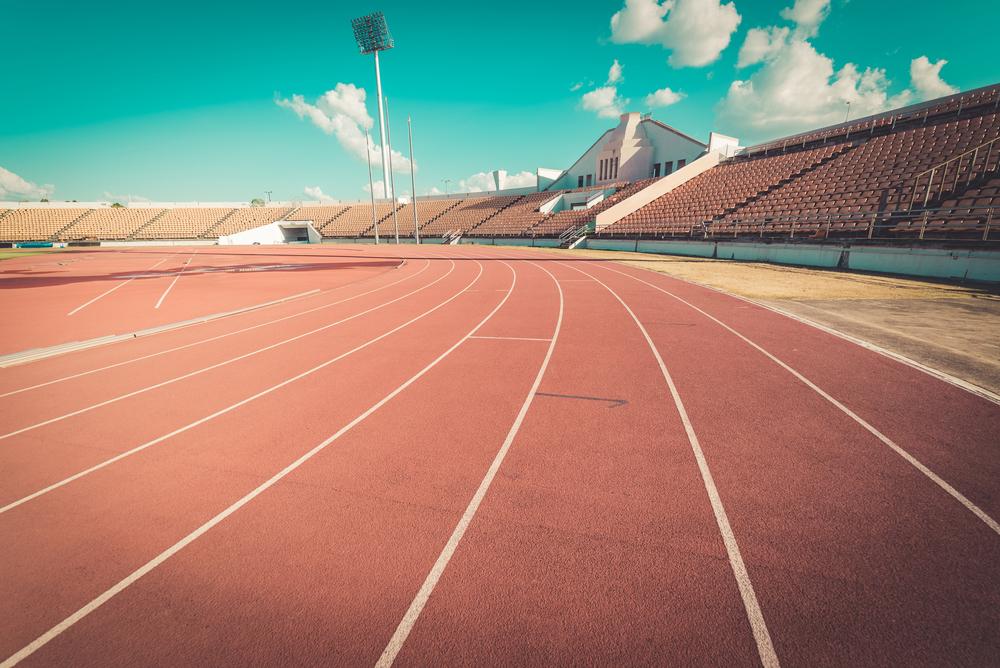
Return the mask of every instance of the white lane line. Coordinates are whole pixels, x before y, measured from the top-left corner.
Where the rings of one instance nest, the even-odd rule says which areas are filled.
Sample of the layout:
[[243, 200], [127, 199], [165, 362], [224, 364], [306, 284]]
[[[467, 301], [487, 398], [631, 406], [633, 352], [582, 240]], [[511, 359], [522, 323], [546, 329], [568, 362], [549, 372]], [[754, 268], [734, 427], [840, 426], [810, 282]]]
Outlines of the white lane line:
[[526, 341], [545, 342], [552, 341], [548, 338], [520, 337], [508, 336], [473, 336], [472, 339], [497, 340]]
[[[0, 515], [17, 507], [139, 452], [187, 431], [291, 384], [359, 351], [383, 339], [432, 313], [458, 297], [477, 281], [482, 272], [481, 264], [478, 274], [465, 288], [443, 302], [385, 333], [374, 338], [350, 350], [242, 400], [154, 439], [108, 459], [15, 501], [0, 508]], [[426, 287], [445, 279], [456, 267], [453, 262], [450, 271]]]
[[641, 332], [655, 358], [668, 387], [690, 443], [726, 549], [731, 567], [741, 595], [746, 613], [756, 642], [759, 657], [765, 668], [776, 667], [780, 665], [755, 592], [718, 490], [697, 436], [678, 391], [658, 349], [643, 324], [624, 300], [610, 287], [591, 274], [567, 263], [569, 268], [588, 276], [601, 285], [625, 308]]
[[[67, 317], [71, 316], [127, 284], [138, 277], [134, 276], [117, 284], [111, 288], [67, 313]], [[158, 266], [169, 258], [164, 257], [145, 271], [151, 270]]]
[[186, 269], [190, 264], [194, 256], [199, 251], [195, 250], [186, 262], [182, 268], [176, 275], [173, 280], [159, 298], [154, 307], [155, 309], [159, 309], [165, 299]]
[[853, 411], [796, 370], [759, 345], [714, 316], [669, 291], [630, 274], [605, 266], [601, 267], [605, 269], [633, 279], [668, 295], [705, 316], [739, 338], [774, 362], [845, 414], [887, 446], [977, 517], [1000, 536], [1000, 524], [974, 503], [915, 457]]
[[376, 665], [383, 668], [391, 666], [410, 633], [456, 550], [487, 493], [515, 438], [532, 403], [551, 359], [562, 326], [564, 306], [563, 292], [554, 276], [546, 269], [532, 262], [530, 263], [547, 273], [557, 287], [559, 298], [559, 308], [555, 328], [544, 358], [525, 399], [498, 452], [452, 533], [389, 641]]
[[[415, 278], [425, 271], [431, 265], [428, 260], [423, 267], [415, 273], [390, 283], [356, 295], [268, 321], [229, 332], [130, 359], [21, 388], [0, 394], [0, 398], [6, 397], [29, 391], [129, 364], [163, 355], [221, 339], [302, 316], [338, 305], [388, 288], [401, 282]], [[320, 294], [317, 289], [308, 293], [301, 293], [301, 296], [311, 296]], [[330, 290], [338, 290], [349, 285], [335, 287]], [[275, 302], [267, 305], [274, 305], [281, 302]]]
[[[517, 282], [516, 273], [509, 264], [504, 263], [512, 272], [512, 282], [508, 291], [501, 301], [471, 330], [443, 353], [410, 378], [329, 437], [304, 454], [263, 483], [123, 579], [98, 596], [1, 663], [0, 668], [10, 668], [31, 655], [154, 569], [305, 463], [375, 412], [423, 376], [449, 355], [492, 318], [508, 300]], [[480, 270], [473, 283], [482, 275], [483, 265], [477, 262]]]
[[134, 396], [190, 378], [276, 348], [306, 337], [331, 328], [392, 304], [428, 288], [444, 278], [455, 268], [453, 262], [450, 270], [445, 275], [426, 285], [396, 298], [360, 312], [314, 329], [249, 352], [143, 388], [37, 423], [17, 430], [0, 435], [0, 440], [2, 440], [100, 408]]

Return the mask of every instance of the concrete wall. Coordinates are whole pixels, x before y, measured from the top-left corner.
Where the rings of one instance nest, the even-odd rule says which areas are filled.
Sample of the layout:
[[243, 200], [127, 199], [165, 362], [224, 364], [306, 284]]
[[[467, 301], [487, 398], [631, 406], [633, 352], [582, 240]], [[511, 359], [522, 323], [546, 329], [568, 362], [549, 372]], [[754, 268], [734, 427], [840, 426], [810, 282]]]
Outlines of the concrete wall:
[[547, 238], [537, 238], [503, 237], [495, 238], [485, 237], [481, 238], [475, 237], [462, 237], [459, 242], [461, 244], [474, 245], [489, 245], [512, 246], [537, 247], [558, 247], [560, 243], [559, 239]]
[[1000, 250], [955, 250], [936, 248], [895, 248], [812, 243], [782, 244], [698, 241], [625, 240], [588, 238], [579, 248], [641, 252], [670, 255], [691, 256], [824, 268], [845, 268], [855, 270], [907, 276], [993, 282], [1000, 282]]

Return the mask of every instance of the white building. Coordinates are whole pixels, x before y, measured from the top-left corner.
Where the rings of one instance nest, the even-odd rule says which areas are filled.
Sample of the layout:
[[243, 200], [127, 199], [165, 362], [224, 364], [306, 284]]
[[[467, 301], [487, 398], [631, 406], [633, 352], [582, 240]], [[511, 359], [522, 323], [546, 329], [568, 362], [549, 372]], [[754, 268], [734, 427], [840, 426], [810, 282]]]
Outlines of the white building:
[[605, 132], [570, 168], [553, 177], [553, 170], [538, 169], [538, 190], [559, 190], [598, 186], [602, 184], [664, 176], [705, 154], [708, 146], [661, 122], [635, 112], [622, 114], [619, 126]]

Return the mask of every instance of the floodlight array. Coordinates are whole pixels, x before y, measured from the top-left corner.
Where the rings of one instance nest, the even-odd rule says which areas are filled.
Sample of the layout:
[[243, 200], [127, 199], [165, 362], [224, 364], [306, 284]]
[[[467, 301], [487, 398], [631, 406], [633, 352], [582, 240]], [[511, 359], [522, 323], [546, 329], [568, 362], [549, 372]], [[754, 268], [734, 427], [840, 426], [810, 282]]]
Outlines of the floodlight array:
[[376, 12], [352, 20], [352, 26], [355, 38], [362, 54], [368, 54], [379, 51], [393, 48], [394, 42], [389, 32], [385, 18], [382, 12]]

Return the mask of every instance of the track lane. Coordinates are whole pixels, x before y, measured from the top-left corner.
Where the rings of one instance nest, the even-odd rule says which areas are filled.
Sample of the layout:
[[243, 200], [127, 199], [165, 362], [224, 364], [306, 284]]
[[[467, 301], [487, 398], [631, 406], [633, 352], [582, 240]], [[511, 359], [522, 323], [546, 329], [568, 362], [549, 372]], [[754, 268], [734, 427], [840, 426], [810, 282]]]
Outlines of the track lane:
[[[352, 260], [321, 255], [308, 260], [311, 271], [284, 271], [208, 274], [210, 284], [194, 280], [194, 285], [214, 286], [215, 290], [190, 293], [195, 299], [175, 300], [159, 310], [152, 308], [167, 284], [190, 254], [190, 249], [176, 249], [166, 253], [120, 253], [113, 251], [90, 254], [98, 257], [90, 261], [76, 263], [86, 268], [86, 272], [52, 271], [34, 281], [8, 277], [17, 270], [0, 268], [0, 289], [4, 290], [5, 302], [22, 314], [22, 318], [8, 323], [0, 332], [0, 352], [5, 353], [92, 338], [115, 332], [130, 331], [276, 299], [302, 290], [285, 290], [285, 285], [311, 282], [313, 287], [324, 287], [328, 274], [320, 269]], [[155, 258], [168, 257], [170, 266], [161, 265], [148, 277], [138, 279], [70, 318], [66, 313], [126, 277], [144, 273], [151, 262], [150, 255]], [[220, 270], [247, 263], [248, 256], [233, 253], [215, 258]], [[292, 260], [285, 256], [263, 257], [250, 258], [250, 265], [269, 265]], [[378, 271], [381, 264], [393, 261], [376, 259], [371, 271]], [[36, 298], [40, 287], [49, 297], [43, 302]], [[186, 274], [183, 283], [199, 276]], [[216, 280], [223, 275], [229, 280]]]
[[[270, 324], [264, 328], [253, 325], [224, 333], [196, 346], [166, 348], [156, 352], [171, 351], [170, 364], [165, 369], [160, 354], [150, 354], [129, 364], [105, 369], [101, 374], [99, 387], [94, 388], [90, 376], [63, 377], [64, 381], [42, 387], [43, 393], [23, 392], [0, 397], [0, 406], [16, 419], [9, 420], [0, 431], [0, 442], [53, 421], [75, 417], [74, 413], [80, 413], [99, 408], [103, 404], [120, 400], [209, 371], [218, 366], [242, 362], [256, 355], [287, 346], [314, 343], [336, 326], [376, 311], [422, 291], [455, 267], [447, 262], [424, 275], [428, 266], [390, 283], [300, 311], [295, 314], [265, 321]], [[242, 334], [237, 340], [231, 337], [235, 334]]]
[[658, 274], [618, 265], [617, 269], [666, 289], [717, 318], [798, 372], [871, 425], [970, 500], [995, 522], [1000, 518], [1000, 499], [996, 481], [1000, 479], [1000, 458], [996, 457], [997, 436], [1000, 432], [1000, 406], [911, 367], [840, 338], [745, 301]]
[[[155, 445], [167, 434], [202, 424], [208, 416], [226, 413], [243, 405], [250, 398], [262, 396], [315, 372], [383, 338], [371, 333], [391, 330], [437, 306], [442, 301], [435, 295], [436, 289], [457, 289], [466, 283], [471, 267], [463, 267], [464, 278], [455, 275], [453, 263], [449, 270], [394, 298], [388, 303], [346, 317], [339, 326], [326, 330], [319, 344], [300, 346], [288, 351], [269, 350], [232, 365], [221, 366], [183, 380], [179, 385], [166, 385], [6, 439], [0, 449], [0, 461], [14, 473], [0, 481], [1, 513], [9, 510], [25, 496], [58, 483], [63, 479], [131, 452]], [[147, 417], [142, 421], [134, 420], [137, 414]], [[177, 387], [183, 388], [183, 398], [178, 394]]]
[[425, 663], [432, 657], [444, 664], [570, 663], [583, 656], [595, 664], [753, 664], [757, 656], [751, 630], [680, 419], [641, 336], [619, 304], [602, 287], [557, 263], [544, 264], [560, 278], [566, 297], [566, 320], [541, 390], [498, 477], [398, 657], [401, 664]]
[[[501, 299], [502, 295], [494, 297], [487, 303], [471, 294], [465, 294], [460, 301], [450, 305], [450, 309], [441, 311], [427, 320], [419, 337], [414, 333], [409, 337], [397, 339], [394, 343], [410, 354], [406, 358], [395, 357], [387, 359], [386, 351], [392, 348], [383, 347], [378, 351], [372, 351], [367, 360], [350, 373], [351, 383], [338, 395], [344, 406], [352, 406], [372, 400], [358, 395], [366, 393], [355, 385], [391, 386], [401, 378], [406, 382], [394, 389], [381, 400], [339, 430], [333, 437], [327, 439], [296, 462], [304, 462], [306, 458], [319, 454], [322, 449], [344, 434], [348, 433], [353, 425], [359, 425], [362, 420], [386, 404], [397, 394], [405, 390], [408, 385], [418, 380], [459, 346], [465, 339], [454, 331], [461, 321], [477, 320], [472, 325], [484, 322], [494, 315], [506, 299]], [[269, 440], [265, 432], [282, 433], [282, 428], [287, 427], [288, 417], [283, 421], [277, 417], [281, 415], [282, 405], [278, 404], [269, 405], [274, 411], [254, 418], [251, 425], [244, 425], [244, 430], [249, 428], [252, 435], [248, 440], [259, 441], [252, 446], [254, 456], [244, 447], [242, 454], [236, 449], [239, 439], [233, 439], [233, 430], [218, 426], [212, 430], [212, 445], [218, 447], [196, 447], [203, 444], [193, 441], [186, 450], [179, 448], [168, 450], [160, 450], [155, 453], [160, 459], [149, 472], [156, 474], [146, 479], [147, 485], [152, 484], [154, 487], [165, 483], [161, 479], [171, 480], [175, 478], [168, 473], [176, 466], [190, 467], [195, 464], [204, 467], [211, 458], [217, 463], [206, 479], [218, 479], [219, 467], [230, 469], [234, 467], [243, 469], [250, 468], [268, 469], [273, 473], [274, 461], [260, 461], [268, 458], [268, 452], [274, 450], [277, 444]], [[305, 415], [301, 413], [292, 417], [292, 424], [297, 425], [298, 431], [294, 432], [299, 436], [284, 449], [284, 454], [271, 454], [269, 459], [282, 458], [287, 462], [292, 452], [300, 453], [309, 447], [308, 443], [314, 443], [323, 437], [318, 434], [325, 433], [340, 421], [338, 419], [303, 421]], [[188, 522], [201, 513], [193, 512], [189, 509], [183, 512], [183, 508], [177, 508], [187, 503], [186, 498], [178, 498], [168, 503], [171, 507], [170, 517], [184, 517]], [[316, 418], [331, 410], [331, 406], [319, 396], [312, 395], [315, 400], [309, 403], [308, 413], [313, 413]], [[102, 639], [95, 645], [86, 641], [80, 651], [95, 650], [104, 657], [96, 660], [107, 665], [106, 644]], [[214, 526], [214, 522], [221, 521], [227, 517], [229, 512], [235, 512], [239, 506], [237, 502], [202, 526], [207, 530]], [[76, 582], [61, 582], [62, 587], [49, 593], [51, 597], [59, 598], [65, 595], [65, 588], [75, 586]], [[124, 519], [124, 525], [129, 526], [128, 515], [119, 513], [118, 521], [107, 521], [109, 529], [119, 525], [119, 532], [125, 528], [118, 524]], [[158, 507], [155, 500], [146, 500], [138, 504], [140, 511], [154, 510]], [[275, 532], [288, 527], [288, 518], [279, 513]], [[390, 373], [367, 373], [380, 364], [383, 370], [396, 369], [396, 378], [392, 379]], [[129, 486], [116, 483], [110, 483], [108, 489], [113, 489], [117, 492], [128, 490]], [[102, 494], [95, 495], [91, 492], [89, 496], [91, 503], [104, 503]], [[488, 283], [499, 278], [495, 272], [487, 271], [492, 277], [484, 277], [483, 282]], [[235, 516], [253, 519], [256, 515], [248, 509], [246, 513]], [[326, 470], [313, 464], [309, 467], [303, 467], [302, 471]], [[228, 573], [235, 575], [248, 572], [244, 570], [223, 569]], [[417, 374], [411, 375], [415, 366], [428, 362]], [[452, 342], [452, 346], [441, 353], [445, 339]], [[411, 392], [407, 394], [427, 399], [425, 394]], [[293, 470], [287, 467], [279, 476], [283, 477]], [[273, 495], [261, 495], [261, 502], [274, 497]], [[283, 487], [292, 490], [301, 489], [294, 484]], [[120, 555], [106, 555], [113, 560], [120, 560]], [[172, 463], [161, 458], [179, 457]], [[174, 553], [169, 550], [161, 554], [170, 557]], [[301, 427], [312, 424], [313, 428], [305, 431]], [[196, 532], [188, 535], [197, 538], [202, 534]], [[21, 567], [31, 567], [30, 563], [24, 562]], [[510, 284], [510, 272], [504, 279]], [[401, 364], [401, 359], [409, 360], [409, 364]], [[275, 482], [278, 477], [271, 477], [268, 481]], [[51, 606], [46, 613], [51, 617], [52, 613]], [[395, 413], [389, 413], [390, 420], [394, 419]], [[157, 561], [150, 569], [155, 568], [161, 562]], [[240, 498], [249, 501], [252, 497], [247, 496]], [[45, 516], [52, 516], [47, 512], [39, 511]], [[115, 503], [122, 503], [124, 499], [118, 498]], [[91, 587], [95, 586], [92, 580], [87, 584]], [[44, 580], [35, 584], [45, 586]], [[136, 486], [135, 493], [143, 492]], [[227, 524], [223, 524], [220, 528], [224, 531]], [[69, 504], [73, 508], [78, 508], [76, 504]], [[62, 531], [57, 531], [57, 535], [62, 535]], [[361, 440], [366, 444], [371, 441]], [[149, 521], [142, 526], [149, 526]], [[25, 592], [32, 591], [26, 587]], [[430, 335], [436, 333], [436, 338]], [[94, 559], [88, 559], [91, 564]], [[193, 481], [187, 480], [188, 485]], [[113, 631], [108, 640], [114, 635]], [[405, 365], [407, 370], [401, 369]]]
[[[338, 285], [305, 295], [301, 298], [240, 313], [228, 317], [133, 340], [126, 340], [110, 345], [88, 349], [7, 368], [0, 371], [0, 398], [54, 384], [79, 375], [87, 375], [137, 361], [183, 349], [287, 321], [388, 286], [428, 268], [430, 259], [412, 263], [404, 263], [389, 271], [372, 274], [356, 269], [344, 273], [344, 279]], [[361, 277], [351, 278], [357, 272], [361, 272]]]
[[702, 440], [730, 513], [780, 657], [793, 665], [822, 663], [861, 665], [981, 665], [1000, 655], [1000, 643], [990, 629], [1000, 628], [1000, 584], [993, 575], [1000, 560], [1000, 541], [978, 519], [845, 414], [744, 341], [691, 308], [624, 275], [612, 266], [590, 265], [583, 268], [598, 273], [632, 305], [661, 348], [671, 351], [678, 390], [688, 399], [692, 421], [702, 429]]

